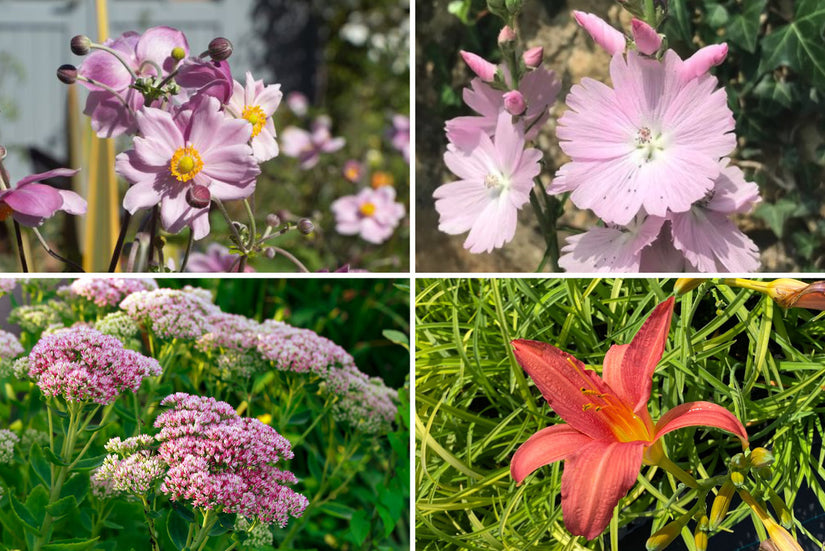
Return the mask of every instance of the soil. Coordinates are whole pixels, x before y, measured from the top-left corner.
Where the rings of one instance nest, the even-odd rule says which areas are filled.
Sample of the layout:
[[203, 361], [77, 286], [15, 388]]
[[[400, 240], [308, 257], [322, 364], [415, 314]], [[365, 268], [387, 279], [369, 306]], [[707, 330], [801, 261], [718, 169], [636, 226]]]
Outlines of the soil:
[[[449, 0], [417, 1], [416, 80], [416, 268], [418, 272], [527, 272], [536, 270], [544, 253], [544, 240], [532, 209], [527, 205], [519, 212], [519, 224], [514, 239], [503, 248], [488, 254], [471, 254], [462, 247], [466, 235], [452, 236], [440, 232], [432, 195], [436, 187], [454, 179], [441, 160], [446, 144], [443, 129], [444, 121], [435, 115], [439, 95], [433, 84], [435, 65], [424, 55], [434, 47], [446, 52], [457, 51], [465, 34], [462, 23], [447, 11]], [[555, 134], [556, 121], [566, 109], [563, 101], [572, 86], [585, 76], [609, 83], [608, 65], [610, 59], [573, 20], [571, 11], [580, 10], [597, 14], [614, 26], [629, 29], [631, 17], [612, 0], [570, 0], [566, 2], [530, 1], [524, 3], [519, 32], [528, 47], [543, 45], [545, 66], [555, 71], [563, 83], [558, 102], [551, 108], [551, 117], [538, 138], [538, 146], [545, 154], [542, 178], [547, 187], [556, 169], [569, 159], [559, 149]], [[734, 221], [760, 246], [763, 271], [782, 272], [794, 270], [794, 266], [784, 253], [783, 244], [760, 222], [746, 216]], [[571, 226], [585, 229], [598, 221], [589, 211], [580, 211], [568, 203], [565, 214], [559, 221], [559, 227]], [[458, 91], [469, 83], [471, 75], [457, 56], [451, 75], [454, 90]], [[559, 232], [560, 246], [568, 234]]]

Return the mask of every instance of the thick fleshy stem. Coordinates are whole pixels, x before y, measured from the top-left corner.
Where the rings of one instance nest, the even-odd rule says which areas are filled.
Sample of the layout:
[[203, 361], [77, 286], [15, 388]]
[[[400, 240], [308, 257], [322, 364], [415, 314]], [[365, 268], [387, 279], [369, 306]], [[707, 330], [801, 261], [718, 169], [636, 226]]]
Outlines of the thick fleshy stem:
[[111, 273], [115, 272], [121, 255], [126, 233], [131, 219], [131, 215], [128, 211], [124, 211], [123, 219], [121, 224], [121, 228], [109, 266], [108, 271]]

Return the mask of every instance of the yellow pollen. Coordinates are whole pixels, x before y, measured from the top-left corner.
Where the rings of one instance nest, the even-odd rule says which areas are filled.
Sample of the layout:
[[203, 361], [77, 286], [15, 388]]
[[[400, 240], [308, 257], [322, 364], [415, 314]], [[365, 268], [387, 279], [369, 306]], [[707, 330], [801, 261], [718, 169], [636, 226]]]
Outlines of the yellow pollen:
[[366, 202], [360, 206], [359, 211], [362, 215], [368, 217], [372, 216], [376, 212], [376, 208], [374, 204], [370, 202]]
[[203, 167], [203, 162], [197, 150], [193, 146], [189, 145], [177, 149], [170, 161], [169, 169], [172, 175], [180, 182], [187, 182], [193, 178], [200, 172]]
[[0, 221], [5, 221], [8, 217], [10, 215], [13, 213], [13, 209], [6, 204], [4, 203], [0, 203]]
[[267, 120], [266, 114], [264, 112], [259, 106], [255, 105], [245, 106], [242, 113], [242, 117], [249, 122], [253, 126], [252, 135], [253, 138], [257, 136], [261, 131]]

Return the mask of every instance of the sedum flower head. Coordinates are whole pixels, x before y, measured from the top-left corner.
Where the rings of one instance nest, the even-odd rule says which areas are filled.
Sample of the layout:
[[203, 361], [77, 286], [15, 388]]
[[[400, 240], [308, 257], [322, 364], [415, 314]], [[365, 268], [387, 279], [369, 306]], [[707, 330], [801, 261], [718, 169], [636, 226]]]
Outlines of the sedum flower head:
[[298, 373], [310, 372], [324, 376], [328, 370], [334, 367], [355, 367], [354, 359], [342, 347], [310, 330], [294, 327], [285, 323], [274, 320], [267, 320], [262, 324], [257, 349], [264, 359], [273, 362], [276, 368], [282, 371], [290, 371]]
[[19, 306], [11, 311], [9, 318], [9, 322], [18, 324], [23, 331], [30, 333], [40, 333], [51, 326], [58, 325], [62, 325], [63, 321], [60, 312], [66, 304], [53, 301], [48, 304], [28, 305]]
[[139, 332], [139, 327], [132, 317], [125, 312], [120, 312], [109, 313], [108, 315], [96, 322], [94, 327], [103, 334], [110, 335], [122, 341], [137, 336]]
[[28, 376], [34, 380], [45, 396], [59, 396], [68, 401], [90, 401], [104, 405], [112, 402], [125, 390], [136, 392], [144, 377], [160, 375], [162, 369], [156, 360], [144, 356], [132, 350], [125, 349], [118, 339], [86, 327], [79, 327], [64, 330], [45, 336], [34, 346], [28, 358]]
[[14, 446], [19, 442], [19, 438], [13, 431], [6, 429], [0, 429], [0, 464], [9, 464], [13, 461], [14, 451]]
[[23, 353], [24, 349], [15, 335], [6, 331], [0, 330], [0, 378], [7, 376], [11, 372], [13, 360]]
[[195, 339], [212, 330], [208, 317], [220, 313], [219, 308], [211, 302], [211, 296], [208, 291], [186, 288], [182, 290], [168, 289], [164, 288], [151, 291], [142, 291], [131, 294], [121, 302], [120, 307], [132, 317], [138, 324], [158, 337], [169, 339], [174, 338]]
[[166, 465], [160, 457], [153, 453], [151, 447], [155, 442], [153, 437], [149, 435], [140, 435], [122, 440], [118, 437], [113, 438], [104, 447], [110, 453], [92, 477], [93, 485], [97, 485], [102, 496], [123, 493], [130, 495], [141, 496], [150, 493], [165, 473]]
[[69, 296], [85, 298], [100, 307], [111, 307], [116, 306], [128, 295], [140, 291], [157, 289], [157, 284], [153, 279], [101, 278], [80, 278], [72, 282], [68, 287]]

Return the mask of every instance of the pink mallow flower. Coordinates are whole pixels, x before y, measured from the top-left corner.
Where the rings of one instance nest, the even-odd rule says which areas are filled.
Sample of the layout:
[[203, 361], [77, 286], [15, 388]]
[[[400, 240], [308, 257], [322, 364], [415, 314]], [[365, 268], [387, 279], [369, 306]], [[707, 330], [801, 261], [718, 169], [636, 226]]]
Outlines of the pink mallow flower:
[[0, 191], [0, 221], [6, 220], [10, 214], [19, 224], [30, 227], [35, 227], [41, 225], [45, 219], [52, 217], [56, 212], [61, 210], [74, 215], [85, 214], [87, 207], [86, 200], [73, 191], [62, 190], [40, 183], [40, 180], [61, 176], [66, 177], [74, 176], [79, 170], [63, 169], [56, 169], [47, 172], [31, 175], [22, 179], [12, 188]]
[[195, 239], [201, 239], [209, 233], [209, 205], [212, 198], [224, 200], [243, 199], [252, 194], [260, 170], [248, 143], [253, 129], [247, 121], [229, 119], [221, 112], [219, 100], [205, 96], [193, 109], [190, 116], [173, 117], [169, 112], [154, 108], [146, 108], [138, 114], [138, 125], [141, 135], [134, 138], [134, 148], [118, 155], [116, 159], [116, 171], [132, 184], [124, 198], [123, 207], [133, 214], [141, 208], [150, 208], [160, 203], [161, 223], [168, 232], [177, 233], [185, 226], [191, 226]]
[[[447, 138], [454, 143], [467, 139], [473, 140], [477, 130], [481, 130], [491, 137], [495, 131], [499, 115], [505, 108], [505, 92], [494, 88], [478, 79], [472, 79], [470, 87], [463, 90], [463, 101], [480, 116], [463, 116], [446, 121]], [[543, 125], [549, 118], [548, 108], [555, 102], [561, 87], [561, 83], [554, 72], [539, 66], [524, 75], [519, 83], [518, 91], [526, 104], [526, 110], [523, 114], [527, 141], [534, 139]], [[505, 81], [510, 82], [510, 76], [505, 70]]]
[[330, 207], [336, 218], [336, 231], [343, 235], [353, 235], [360, 234], [361, 238], [372, 243], [379, 244], [387, 240], [404, 217], [406, 213], [405, 206], [401, 203], [395, 202], [396, 193], [394, 188], [390, 186], [383, 186], [377, 189], [364, 188], [358, 194], [341, 197], [333, 202]]
[[567, 99], [568, 109], [558, 122], [557, 134], [562, 150], [573, 159], [560, 168], [547, 192], [554, 194], [572, 192], [571, 199], [579, 208], [591, 209], [606, 222], [622, 225], [629, 223], [643, 208], [648, 214], [663, 217], [669, 212], [684, 212], [711, 190], [720, 171], [719, 161], [735, 148], [734, 121], [723, 89], [717, 89], [717, 80], [709, 74], [686, 82], [679, 77], [683, 62], [675, 52], [668, 50], [661, 61], [645, 58], [633, 51], [628, 52], [626, 60], [621, 54], [613, 56], [610, 67], [614, 89], [587, 77], [573, 87]]
[[643, 464], [660, 466], [670, 471], [684, 472], [665, 455], [661, 440], [664, 435], [681, 428], [700, 426], [722, 429], [738, 437], [744, 449], [748, 447], [748, 435], [742, 423], [725, 408], [710, 402], [692, 402], [679, 405], [666, 412], [654, 423], [648, 410], [654, 373], [665, 349], [674, 303], [673, 296], [656, 307], [629, 343], [610, 346], [605, 356], [601, 377], [568, 353], [543, 342], [520, 339], [512, 341], [515, 358], [555, 412], [565, 423], [551, 425], [538, 431], [519, 447], [512, 459], [510, 471], [517, 484], [521, 484], [529, 474], [544, 466], [561, 460], [565, 462], [561, 480], [561, 500], [564, 523], [571, 533], [593, 540], [605, 529], [618, 502], [635, 483]]
[[227, 113], [231, 113], [234, 117], [246, 120], [252, 126], [252, 133], [251, 144], [256, 161], [260, 163], [275, 157], [279, 152], [279, 148], [275, 139], [276, 133], [272, 117], [279, 105], [283, 95], [280, 89], [280, 84], [269, 85], [265, 86], [262, 80], [255, 80], [250, 72], [247, 72], [245, 86], [234, 80], [234, 91], [227, 106]]
[[339, 150], [345, 146], [345, 139], [341, 137], [332, 138], [329, 120], [320, 116], [312, 125], [311, 132], [292, 126], [286, 128], [283, 132], [281, 138], [281, 145], [283, 153], [287, 156], [299, 159], [301, 168], [306, 170], [315, 166], [318, 162], [322, 153], [331, 153]]
[[[172, 49], [182, 48], [186, 56], [190, 52], [184, 33], [171, 27], [159, 26], [148, 29], [142, 35], [131, 30], [115, 39], [109, 39], [103, 44], [119, 53], [138, 78], [166, 77], [175, 69], [177, 62], [172, 56]], [[135, 118], [122, 102], [108, 91], [80, 79], [79, 82], [90, 90], [84, 113], [90, 117], [92, 127], [100, 137], [112, 137], [126, 133], [132, 133], [137, 129]], [[121, 94], [133, 110], [137, 110], [145, 103], [142, 95], [131, 87], [133, 78], [125, 66], [114, 56], [107, 51], [95, 50], [86, 57], [78, 68], [78, 74], [106, 85]], [[161, 68], [161, 75], [157, 72], [156, 66]]]
[[513, 238], [516, 227], [518, 210], [528, 201], [534, 178], [539, 175], [542, 153], [535, 148], [524, 149], [525, 141], [522, 123], [513, 124], [509, 113], [503, 111], [499, 116], [493, 140], [485, 132], [477, 132], [475, 145], [466, 149], [460, 149], [454, 144], [450, 144], [443, 158], [449, 169], [461, 179], [441, 186], [434, 191], [436, 209], [440, 216], [438, 229], [452, 235], [470, 231], [463, 246], [473, 253], [488, 252], [502, 246]]
[[33, 347], [28, 359], [28, 376], [34, 380], [45, 396], [60, 396], [68, 401], [88, 401], [103, 405], [111, 403], [125, 390], [136, 392], [145, 377], [161, 375], [161, 367], [156, 360], [125, 348], [118, 339], [87, 327], [81, 326], [62, 330], [45, 336]]

